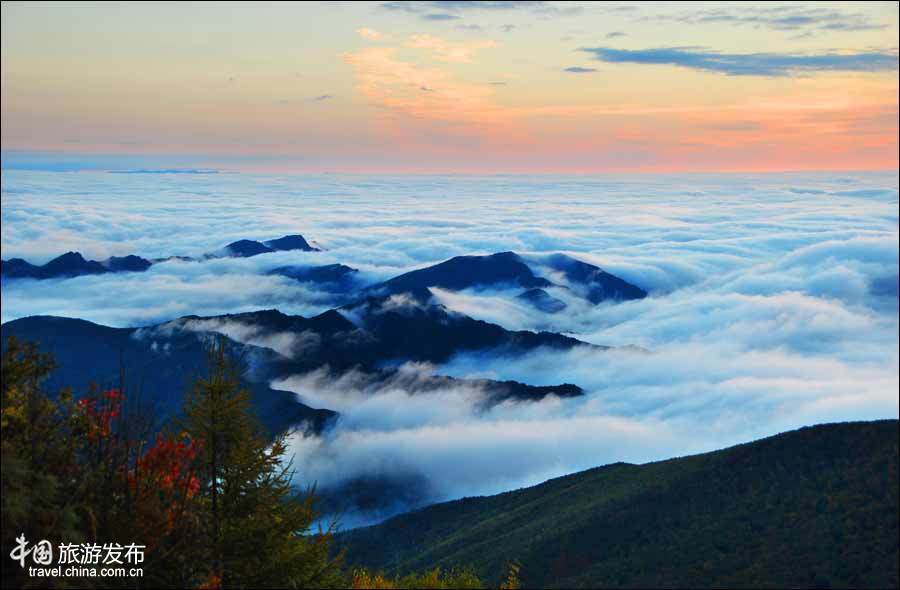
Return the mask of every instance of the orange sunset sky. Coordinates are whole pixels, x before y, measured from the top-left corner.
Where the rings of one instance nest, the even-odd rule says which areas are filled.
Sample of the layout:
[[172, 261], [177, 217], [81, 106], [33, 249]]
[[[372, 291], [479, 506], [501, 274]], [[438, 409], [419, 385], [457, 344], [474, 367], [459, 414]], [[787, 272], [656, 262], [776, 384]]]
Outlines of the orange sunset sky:
[[869, 170], [898, 168], [898, 3], [554, 3], [544, 2], [164, 3], [15, 2], [2, 4], [2, 167], [201, 166], [250, 171], [423, 172], [497, 173], [520, 172]]

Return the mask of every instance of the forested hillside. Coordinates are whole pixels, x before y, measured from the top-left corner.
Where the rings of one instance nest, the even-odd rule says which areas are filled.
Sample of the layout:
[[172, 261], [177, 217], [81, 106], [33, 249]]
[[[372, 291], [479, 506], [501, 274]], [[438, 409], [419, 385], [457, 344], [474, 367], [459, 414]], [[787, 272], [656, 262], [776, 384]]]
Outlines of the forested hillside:
[[468, 564], [491, 580], [510, 560], [519, 562], [524, 587], [897, 587], [898, 581], [898, 421], [830, 424], [803, 429], [711, 453], [642, 465], [617, 463], [549, 481], [537, 486], [489, 497], [470, 498], [436, 505], [371, 527], [346, 532], [338, 540], [348, 548], [348, 562], [393, 571]]

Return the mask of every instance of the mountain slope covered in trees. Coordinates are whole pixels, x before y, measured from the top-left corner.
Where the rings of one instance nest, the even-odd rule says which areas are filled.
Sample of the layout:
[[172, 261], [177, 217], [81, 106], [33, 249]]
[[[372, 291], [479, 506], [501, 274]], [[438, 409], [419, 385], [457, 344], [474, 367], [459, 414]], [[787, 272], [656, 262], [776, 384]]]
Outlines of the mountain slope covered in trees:
[[519, 561], [524, 587], [898, 587], [898, 421], [885, 421], [831, 424], [805, 428], [715, 452], [642, 465], [618, 463], [551, 480], [540, 485], [489, 497], [469, 498], [433, 506], [388, 520], [377, 526], [347, 531], [338, 540], [348, 549], [347, 562], [390, 572], [469, 564], [489, 579], [511, 561]]

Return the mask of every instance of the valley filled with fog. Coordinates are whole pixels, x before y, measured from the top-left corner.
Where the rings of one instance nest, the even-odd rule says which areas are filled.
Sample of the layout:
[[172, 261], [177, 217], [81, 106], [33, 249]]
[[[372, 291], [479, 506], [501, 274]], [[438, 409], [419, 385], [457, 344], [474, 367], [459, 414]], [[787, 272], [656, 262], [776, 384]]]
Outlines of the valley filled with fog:
[[[71, 250], [91, 260], [130, 254], [165, 259], [142, 271], [45, 280], [3, 279], [2, 322], [34, 315], [66, 316], [114, 327], [155, 326], [186, 315], [213, 316], [269, 309], [309, 318], [335, 308], [354, 324], [354, 291], [457, 256], [515, 251], [537, 275], [553, 283], [544, 290], [559, 307], [547, 310], [522, 299], [516, 289], [503, 284], [457, 290], [432, 287], [430, 304], [511, 330], [552, 331], [598, 347], [465, 350], [434, 363], [392, 358], [393, 377], [376, 382], [357, 369], [321, 367], [271, 380], [273, 389], [295, 392], [302, 404], [339, 412], [332, 426], [319, 432], [299, 432], [290, 439], [299, 482], [334, 490], [364, 482], [388, 490], [392, 501], [341, 507], [346, 526], [374, 521], [395, 512], [440, 500], [500, 492], [613, 461], [644, 462], [717, 449], [802, 426], [826, 422], [898, 417], [898, 180], [894, 174], [645, 175], [641, 176], [285, 176], [240, 174], [62, 173], [5, 170], [2, 174], [2, 259], [21, 258], [38, 265]], [[544, 262], [557, 252], [594, 265], [647, 292], [644, 298], [593, 303]], [[301, 332], [284, 332], [239, 320], [217, 320], [192, 326], [299, 361], [310, 344]], [[301, 233], [318, 251], [278, 251], [250, 257], [198, 258], [239, 239], [266, 240]], [[491, 401], [483, 380], [517, 382], [534, 386], [577, 385], [584, 395]], [[269, 271], [287, 266], [321, 266], [341, 263], [358, 271], [341, 291]], [[458, 378], [426, 387], [417, 386], [432, 374]], [[418, 306], [422, 301], [397, 299], [391, 304]]]

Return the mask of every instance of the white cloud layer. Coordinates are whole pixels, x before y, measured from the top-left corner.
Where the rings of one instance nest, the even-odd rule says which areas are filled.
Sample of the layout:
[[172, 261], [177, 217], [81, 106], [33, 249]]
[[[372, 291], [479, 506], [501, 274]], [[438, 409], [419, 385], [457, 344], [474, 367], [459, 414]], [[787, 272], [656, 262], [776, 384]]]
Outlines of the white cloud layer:
[[[406, 367], [406, 371], [434, 371], [461, 377], [512, 379], [538, 385], [572, 382], [587, 390], [583, 398], [485, 406], [478, 388], [461, 384], [431, 393], [413, 393], [403, 379], [374, 388], [354, 373], [335, 380], [320, 374], [293, 377], [276, 386], [296, 391], [305, 402], [343, 412], [338, 426], [322, 438], [294, 438], [299, 476], [327, 488], [361, 476], [425, 476], [429, 500], [495, 492], [612, 461], [646, 461], [708, 450], [813, 423], [898, 416], [898, 180], [891, 174], [818, 174], [615, 177], [410, 177], [199, 175], [128, 175], [3, 171], [2, 255], [40, 262], [71, 248], [91, 258], [137, 253], [149, 257], [210, 251], [238, 238], [265, 239], [298, 232], [327, 249], [320, 253], [285, 252], [245, 259], [161, 264], [144, 273], [3, 284], [3, 321], [36, 313], [74, 316], [119, 326], [152, 323], [191, 313], [206, 315], [273, 307], [309, 316], [334, 304], [329, 294], [284, 278], [258, 274], [279, 265], [342, 263], [358, 268], [370, 282], [462, 254], [515, 250], [528, 257], [559, 251], [593, 263], [650, 291], [648, 299], [615, 305], [590, 306], [562, 288], [549, 291], [569, 304], [564, 312], [548, 316], [501, 291], [435, 292], [446, 306], [512, 329], [551, 329], [599, 344], [640, 346], [640, 350], [541, 352], [515, 359], [463, 354], [442, 367]], [[248, 326], [228, 327], [233, 336], [287, 352], [298, 350], [295, 341], [275, 339]]]

